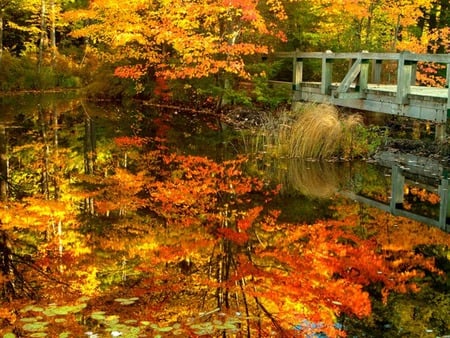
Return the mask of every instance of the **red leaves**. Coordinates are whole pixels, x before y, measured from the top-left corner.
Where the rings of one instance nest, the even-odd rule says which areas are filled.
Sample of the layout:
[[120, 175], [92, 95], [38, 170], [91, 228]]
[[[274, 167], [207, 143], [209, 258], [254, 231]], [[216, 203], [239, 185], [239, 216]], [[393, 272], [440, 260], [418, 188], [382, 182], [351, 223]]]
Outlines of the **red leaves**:
[[172, 94], [165, 78], [158, 76], [160, 77], [156, 77], [155, 81], [155, 85], [154, 94], [159, 97], [164, 101], [168, 101], [172, 96]]
[[139, 137], [135, 136], [121, 136], [123, 137], [118, 137], [114, 138], [114, 141], [117, 146], [122, 147], [128, 147], [132, 146], [141, 147], [147, 143], [148, 143], [148, 139], [146, 138]]
[[121, 66], [116, 68], [114, 72], [114, 75], [121, 78], [131, 78], [129, 79], [137, 80], [146, 74], [146, 68], [142, 65], [137, 64], [139, 65], [127, 66]]
[[243, 245], [249, 240], [249, 236], [247, 233], [243, 232], [239, 232], [235, 230], [228, 228], [219, 228], [218, 230], [217, 228], [217, 233], [225, 239], [229, 240], [238, 245]]
[[253, 224], [256, 219], [260, 214], [263, 209], [264, 208], [260, 206], [249, 210], [245, 216], [244, 217], [244, 218], [237, 221], [237, 227], [242, 231], [247, 231]]

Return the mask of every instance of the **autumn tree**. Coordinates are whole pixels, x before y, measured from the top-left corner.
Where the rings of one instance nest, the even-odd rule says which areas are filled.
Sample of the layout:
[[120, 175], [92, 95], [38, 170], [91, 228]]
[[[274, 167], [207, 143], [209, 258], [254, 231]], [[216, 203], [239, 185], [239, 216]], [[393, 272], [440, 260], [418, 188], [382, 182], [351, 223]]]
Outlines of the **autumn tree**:
[[228, 89], [232, 77], [247, 78], [251, 77], [244, 64], [248, 58], [269, 52], [271, 39], [284, 39], [284, 34], [277, 27], [277, 22], [287, 18], [281, 1], [232, 1], [228, 2], [218, 1], [159, 1], [150, 3], [146, 1], [136, 0], [128, 2], [126, 6], [114, 0], [108, 1], [92, 1], [89, 9], [75, 11], [67, 15], [69, 19], [83, 21], [86, 26], [73, 32], [73, 36], [88, 38], [91, 45], [95, 45], [99, 54], [119, 64], [114, 73], [120, 77], [139, 79], [149, 75], [156, 78], [175, 79], [215, 78], [222, 89]]
[[[428, 0], [412, 1], [391, 0], [375, 1], [370, 0], [360, 1], [332, 1], [325, 0], [303, 5], [300, 9], [291, 4], [289, 13], [294, 13], [289, 17], [292, 27], [288, 38], [302, 44], [295, 46], [301, 48], [340, 51], [358, 51], [362, 50], [377, 51], [391, 51], [404, 50], [417, 51], [420, 46], [427, 48], [427, 41], [422, 39], [422, 32], [417, 30], [417, 22], [425, 23], [430, 18], [435, 17], [436, 9], [440, 6], [436, 2]], [[427, 33], [426, 24], [422, 24], [424, 37]], [[309, 13], [306, 17], [301, 15], [301, 11]], [[311, 18], [316, 18], [312, 22]]]

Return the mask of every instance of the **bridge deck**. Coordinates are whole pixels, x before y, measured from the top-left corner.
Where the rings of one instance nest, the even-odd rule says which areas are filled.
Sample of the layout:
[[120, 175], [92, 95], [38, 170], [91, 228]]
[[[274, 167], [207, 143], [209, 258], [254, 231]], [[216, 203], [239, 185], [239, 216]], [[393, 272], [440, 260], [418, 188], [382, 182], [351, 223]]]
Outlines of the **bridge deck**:
[[321, 93], [321, 82], [302, 82], [293, 93], [293, 102], [301, 101], [327, 103], [349, 108], [409, 117], [439, 123], [446, 123], [448, 115], [447, 106], [448, 89], [444, 88], [439, 88], [415, 86], [411, 86], [410, 91], [407, 96], [407, 103], [397, 103], [397, 85], [388, 85], [368, 84], [366, 89], [361, 92], [357, 90], [355, 85], [352, 85], [344, 95], [337, 92], [340, 83], [333, 83], [329, 86], [330, 90], [330, 94], [325, 94]]

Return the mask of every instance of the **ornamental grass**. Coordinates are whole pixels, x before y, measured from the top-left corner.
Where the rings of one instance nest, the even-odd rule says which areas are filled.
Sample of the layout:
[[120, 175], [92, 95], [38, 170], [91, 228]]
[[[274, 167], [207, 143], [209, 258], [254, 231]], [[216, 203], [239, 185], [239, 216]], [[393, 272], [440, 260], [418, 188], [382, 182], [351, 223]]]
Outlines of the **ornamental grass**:
[[335, 106], [324, 104], [305, 104], [302, 108], [294, 112], [284, 111], [274, 115], [267, 114], [264, 118], [264, 122], [258, 133], [254, 145], [254, 149], [264, 147], [264, 152], [276, 157], [312, 159], [346, 159], [367, 156], [373, 147], [370, 142], [373, 137], [363, 124], [361, 116], [357, 114], [346, 115], [340, 114]]

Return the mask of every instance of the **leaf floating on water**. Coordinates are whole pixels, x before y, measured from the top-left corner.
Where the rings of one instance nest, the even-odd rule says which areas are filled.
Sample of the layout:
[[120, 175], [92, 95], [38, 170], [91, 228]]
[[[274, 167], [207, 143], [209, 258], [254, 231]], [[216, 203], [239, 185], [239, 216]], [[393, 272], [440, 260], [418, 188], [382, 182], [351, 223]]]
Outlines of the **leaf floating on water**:
[[104, 320], [106, 318], [105, 314], [107, 314], [103, 311], [96, 311], [98, 312], [94, 312], [91, 314], [91, 318], [97, 320]]
[[46, 326], [47, 324], [48, 326], [48, 322], [35, 322], [33, 323], [28, 323], [23, 326], [23, 329], [27, 331], [42, 331], [47, 329]]
[[119, 302], [122, 305], [130, 305], [136, 302], [139, 298], [135, 297], [130, 297], [132, 298], [117, 298], [113, 301]]
[[33, 305], [29, 305], [19, 311], [22, 313], [24, 313], [29, 311], [40, 312], [44, 311], [45, 310], [41, 307]]
[[37, 317], [29, 317], [25, 318], [21, 318], [20, 321], [25, 322], [35, 322], [39, 320], [39, 318]]
[[86, 304], [78, 304], [76, 305], [56, 306], [52, 306], [49, 308], [44, 310], [43, 313], [48, 316], [65, 315], [72, 313], [76, 313], [79, 312], [86, 307]]
[[113, 325], [117, 323], [119, 323], [119, 316], [117, 315], [110, 315], [105, 318], [105, 320], [109, 322], [109, 325]]
[[194, 329], [196, 334], [202, 335], [211, 334], [215, 332], [214, 327], [212, 323], [208, 322], [204, 323], [190, 325], [191, 329]]
[[85, 303], [89, 301], [90, 299], [91, 298], [87, 296], [83, 296], [79, 298], [78, 301], [78, 302], [83, 303]]
[[5, 338], [16, 338], [16, 335], [13, 333], [7, 333], [2, 337]]

